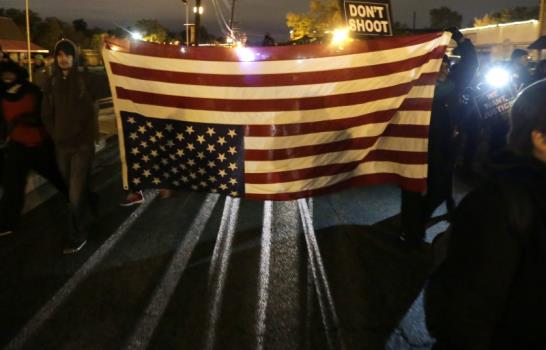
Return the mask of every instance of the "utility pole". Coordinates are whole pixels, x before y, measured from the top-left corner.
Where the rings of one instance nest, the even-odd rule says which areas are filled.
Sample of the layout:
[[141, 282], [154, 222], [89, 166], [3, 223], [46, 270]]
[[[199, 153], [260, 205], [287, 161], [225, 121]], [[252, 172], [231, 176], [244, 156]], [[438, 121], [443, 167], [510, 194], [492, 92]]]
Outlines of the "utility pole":
[[233, 25], [235, 10], [235, 6], [236, 0], [232, 0], [232, 2], [231, 13], [229, 26], [232, 33], [233, 33]]
[[31, 50], [30, 33], [30, 29], [29, 8], [29, 0], [25, 0], [26, 10], [26, 27], [27, 47], [27, 53], [28, 69], [29, 79], [32, 83], [33, 79], [32, 73], [31, 56]]
[[199, 46], [199, 32], [201, 16], [201, 0], [196, 0], [195, 13], [195, 23], [194, 28], [195, 36], [195, 46]]
[[546, 0], [540, 0], [540, 35], [546, 35]]
[[186, 34], [186, 46], [189, 46], [189, 37], [190, 39], [189, 32], [189, 7], [188, 0], [182, 0], [182, 1], [185, 5], [185, 22], [184, 26]]

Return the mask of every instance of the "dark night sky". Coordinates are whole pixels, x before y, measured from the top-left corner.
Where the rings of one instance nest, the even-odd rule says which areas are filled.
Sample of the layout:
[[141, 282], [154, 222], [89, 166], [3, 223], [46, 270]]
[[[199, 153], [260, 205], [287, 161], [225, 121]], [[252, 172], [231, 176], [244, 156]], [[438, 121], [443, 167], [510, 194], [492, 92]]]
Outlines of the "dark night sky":
[[[42, 17], [55, 16], [67, 21], [83, 17], [91, 26], [95, 25], [107, 28], [113, 27], [117, 24], [124, 26], [130, 25], [139, 19], [146, 18], [157, 19], [166, 26], [174, 30], [180, 30], [185, 19], [185, 12], [183, 3], [179, 0], [96, 0], [86, 1], [64, 0], [30, 0], [32, 10], [39, 13]], [[306, 12], [308, 7], [308, 0], [237, 0], [236, 21], [242, 29], [248, 33], [251, 38], [261, 38], [265, 32], [269, 32], [280, 41], [286, 39], [288, 30], [285, 25], [285, 16], [287, 12]], [[445, 5], [463, 14], [463, 23], [465, 27], [473, 18], [494, 10], [518, 6], [529, 6], [538, 5], [539, 0], [391, 0], [394, 14], [394, 19], [411, 25], [413, 11], [417, 11], [417, 27], [426, 26], [429, 22], [428, 11], [432, 8]], [[220, 33], [210, 0], [201, 0], [205, 8], [204, 23], [212, 32]], [[24, 0], [0, 0], [0, 7], [24, 8]], [[231, 0], [215, 0], [219, 2], [231, 3]], [[224, 13], [228, 19], [230, 14]]]

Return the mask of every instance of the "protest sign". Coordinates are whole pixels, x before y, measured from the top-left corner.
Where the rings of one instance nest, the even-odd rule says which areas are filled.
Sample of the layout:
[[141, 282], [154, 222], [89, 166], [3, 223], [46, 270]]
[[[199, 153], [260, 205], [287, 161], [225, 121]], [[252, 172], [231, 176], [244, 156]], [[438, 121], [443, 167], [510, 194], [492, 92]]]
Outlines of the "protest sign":
[[369, 1], [343, 0], [343, 6], [346, 23], [350, 31], [359, 36], [392, 36], [392, 23], [390, 9], [390, 3], [387, 1]]

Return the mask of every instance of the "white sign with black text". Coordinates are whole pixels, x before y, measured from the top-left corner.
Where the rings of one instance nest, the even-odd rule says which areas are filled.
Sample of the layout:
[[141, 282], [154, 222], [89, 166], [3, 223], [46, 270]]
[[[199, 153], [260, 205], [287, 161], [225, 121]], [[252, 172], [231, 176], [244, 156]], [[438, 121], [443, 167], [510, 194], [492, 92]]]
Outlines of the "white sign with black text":
[[379, 2], [360, 1], [350, 0], [344, 0], [343, 3], [346, 22], [350, 31], [357, 35], [372, 36], [393, 36], [389, 3]]

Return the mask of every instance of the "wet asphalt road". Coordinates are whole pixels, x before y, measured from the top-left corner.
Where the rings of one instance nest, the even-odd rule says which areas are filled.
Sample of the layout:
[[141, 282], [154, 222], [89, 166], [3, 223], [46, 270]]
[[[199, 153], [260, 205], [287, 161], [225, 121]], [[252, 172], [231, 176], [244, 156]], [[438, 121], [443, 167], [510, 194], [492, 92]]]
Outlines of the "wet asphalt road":
[[[61, 255], [61, 236], [65, 226], [66, 209], [58, 195], [25, 215], [17, 234], [0, 239], [0, 346], [12, 349], [429, 349], [432, 343], [423, 324], [421, 289], [431, 268], [430, 249], [409, 249], [398, 242], [399, 189], [387, 186], [357, 189], [311, 199], [288, 202], [263, 202], [240, 200], [205, 193], [181, 192], [163, 200], [153, 191], [146, 192], [146, 202], [138, 207], [122, 208], [117, 204], [123, 197], [115, 139], [110, 141], [108, 147], [98, 155], [93, 184], [101, 199], [99, 216], [92, 225], [89, 243], [81, 253], [70, 257]], [[440, 223], [430, 231], [442, 231], [447, 225]], [[457, 188], [458, 196], [467, 189]]]

